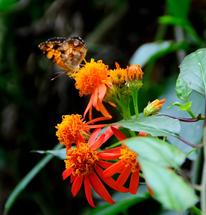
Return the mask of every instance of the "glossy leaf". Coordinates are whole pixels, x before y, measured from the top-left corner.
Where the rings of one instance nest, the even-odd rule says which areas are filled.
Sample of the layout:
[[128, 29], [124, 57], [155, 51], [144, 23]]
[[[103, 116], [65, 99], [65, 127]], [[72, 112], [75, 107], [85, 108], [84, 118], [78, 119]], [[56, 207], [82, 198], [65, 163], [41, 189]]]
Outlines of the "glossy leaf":
[[141, 157], [140, 156], [138, 160], [139, 162], [142, 170], [145, 176], [147, 182], [149, 186], [150, 186], [154, 193], [154, 198], [161, 202], [165, 208], [178, 211], [184, 211], [189, 208], [193, 206], [197, 201], [197, 198], [193, 190], [181, 177], [174, 173], [171, 169], [160, 166], [148, 160]]
[[133, 55], [130, 61], [130, 64], [139, 64], [143, 67], [150, 59], [153, 56], [160, 51], [164, 50], [170, 46], [171, 44], [171, 42], [169, 41], [165, 41], [161, 42], [157, 42], [149, 43], [143, 45], [139, 47]]
[[130, 120], [122, 120], [114, 124], [120, 125], [122, 127], [127, 128], [133, 131], [140, 131], [145, 132], [152, 135], [153, 136], [172, 136], [170, 135], [176, 136], [180, 131], [180, 124], [178, 120], [165, 116], [160, 116], [156, 115], [145, 117], [141, 115], [139, 119], [134, 118]]
[[180, 78], [181, 79], [177, 79], [176, 84], [176, 93], [179, 99], [183, 100], [184, 101], [188, 101], [190, 95], [192, 90], [191, 91], [191, 87], [190, 89], [188, 85], [184, 80]]
[[178, 168], [184, 161], [186, 156], [185, 155], [181, 150], [165, 141], [152, 137], [132, 137], [134, 138], [125, 139], [127, 140], [123, 141], [127, 146], [138, 154], [138, 158], [140, 157], [148, 160], [151, 162], [155, 163], [159, 166], [170, 167]]
[[180, 66], [180, 73], [178, 79], [179, 81], [179, 79], [186, 83], [190, 89], [194, 90], [203, 95], [203, 96], [206, 95], [206, 49], [200, 49], [192, 53], [185, 57], [183, 61]]

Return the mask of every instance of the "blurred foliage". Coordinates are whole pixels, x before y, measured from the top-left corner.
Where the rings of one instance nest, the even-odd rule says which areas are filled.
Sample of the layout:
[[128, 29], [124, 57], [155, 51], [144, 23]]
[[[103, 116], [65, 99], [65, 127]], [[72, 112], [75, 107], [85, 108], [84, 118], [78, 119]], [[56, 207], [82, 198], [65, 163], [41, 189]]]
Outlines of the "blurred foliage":
[[[145, 90], [140, 93], [142, 108], [150, 100], [155, 98], [164, 92], [171, 77], [178, 77], [178, 65], [186, 54], [205, 46], [206, 4], [205, 0], [168, 0], [164, 1], [158, 0], [154, 1], [116, 0], [112, 1], [104, 0], [90, 0], [86, 1], [80, 0], [47, 0], [43, 1], [37, 0], [0, 0], [0, 108], [1, 112], [0, 143], [0, 214], [3, 210], [4, 203], [13, 189], [43, 156], [29, 152], [33, 150], [53, 149], [57, 142], [55, 135], [55, 125], [60, 121], [63, 114], [78, 113], [83, 113], [86, 101], [79, 97], [73, 86], [74, 82], [63, 76], [53, 81], [49, 81], [59, 70], [41, 54], [37, 47], [40, 42], [55, 36], [64, 36], [81, 35], [88, 44], [89, 50], [86, 58], [101, 59], [112, 67], [115, 61], [119, 62], [121, 66], [126, 66], [135, 52], [145, 58], [140, 60], [144, 63], [145, 79]], [[61, 173], [64, 167], [64, 163], [54, 158], [38, 175], [22, 193], [16, 201], [9, 214], [50, 214], [67, 214], [71, 211], [75, 214], [80, 214], [88, 207], [83, 194], [74, 199], [71, 197], [68, 186], [61, 178]], [[160, 205], [152, 200], [151, 206], [155, 212], [149, 211], [147, 202], [132, 206], [130, 213], [147, 211], [143, 214], [159, 214]], [[135, 57], [132, 62], [138, 64], [139, 58]]]

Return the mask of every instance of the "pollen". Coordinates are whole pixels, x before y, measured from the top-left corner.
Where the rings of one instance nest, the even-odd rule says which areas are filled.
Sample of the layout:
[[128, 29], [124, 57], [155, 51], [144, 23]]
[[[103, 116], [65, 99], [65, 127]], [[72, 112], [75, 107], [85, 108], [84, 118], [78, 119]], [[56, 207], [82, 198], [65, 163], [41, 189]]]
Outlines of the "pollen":
[[67, 151], [67, 154], [65, 162], [65, 165], [66, 169], [71, 168], [72, 168], [73, 171], [72, 172], [73, 176], [81, 176], [86, 175], [92, 172], [98, 160], [97, 151], [92, 150], [86, 143], [80, 143], [77, 147], [71, 148], [70, 147]]
[[108, 78], [108, 66], [104, 64], [101, 60], [99, 60], [95, 62], [94, 59], [91, 59], [91, 61], [86, 63], [77, 73], [73, 75], [76, 82], [75, 85], [76, 89], [78, 89], [80, 93], [80, 96], [84, 95], [88, 95], [92, 94], [97, 87], [102, 84], [108, 84], [109, 79]]
[[81, 135], [84, 139], [84, 137], [88, 136], [89, 132], [89, 128], [87, 124], [86, 123], [82, 121], [81, 115], [75, 114], [71, 114], [73, 115], [66, 115], [62, 116], [62, 122], [58, 124], [57, 123], [56, 130], [57, 128], [56, 135], [60, 143], [64, 144], [66, 147], [70, 147], [73, 142], [74, 144]]
[[121, 153], [120, 157], [118, 158], [123, 161], [124, 161], [125, 165], [125, 167], [129, 167], [128, 166], [131, 168], [131, 172], [135, 172], [136, 171], [138, 167], [137, 160], [137, 154], [129, 149], [127, 146], [122, 146], [120, 153]]

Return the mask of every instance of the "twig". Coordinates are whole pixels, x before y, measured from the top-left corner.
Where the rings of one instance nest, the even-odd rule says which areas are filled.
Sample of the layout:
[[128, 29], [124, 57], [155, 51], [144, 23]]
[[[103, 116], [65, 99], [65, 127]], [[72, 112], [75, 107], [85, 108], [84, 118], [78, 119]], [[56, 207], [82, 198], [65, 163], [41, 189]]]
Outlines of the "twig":
[[176, 119], [183, 122], [196, 122], [200, 120], [205, 120], [205, 116], [204, 116], [200, 114], [195, 118], [185, 118], [177, 117], [165, 114], [159, 114], [159, 116], [166, 116], [171, 118]]

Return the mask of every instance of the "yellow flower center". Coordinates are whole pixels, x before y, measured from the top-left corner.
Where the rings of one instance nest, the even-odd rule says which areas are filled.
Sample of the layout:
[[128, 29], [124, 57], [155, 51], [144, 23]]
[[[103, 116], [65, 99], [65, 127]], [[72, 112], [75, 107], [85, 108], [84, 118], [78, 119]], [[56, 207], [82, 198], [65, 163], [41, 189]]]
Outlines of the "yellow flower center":
[[72, 168], [73, 170], [72, 172], [73, 176], [87, 175], [88, 174], [93, 171], [97, 161], [98, 161], [97, 151], [92, 150], [86, 143], [81, 143], [75, 148], [71, 148], [67, 150], [67, 154], [65, 162], [66, 169], [68, 168]]
[[70, 146], [71, 144], [76, 142], [76, 141], [79, 137], [81, 135], [84, 137], [88, 136], [89, 130], [89, 128], [87, 124], [82, 121], [81, 117], [82, 116], [77, 114], [74, 114], [70, 115], [65, 115], [62, 117], [62, 121], [59, 125], [58, 123], [56, 127], [57, 128], [56, 135], [58, 138], [59, 142], [65, 145], [66, 146]]
[[128, 167], [130, 167], [132, 172], [135, 172], [137, 168], [137, 154], [129, 149], [127, 146], [123, 146], [121, 150], [121, 156], [118, 158], [121, 159], [123, 162], [124, 160], [125, 166], [126, 167], [130, 166]]
[[75, 85], [77, 90], [78, 89], [80, 91], [80, 95], [88, 95], [92, 94], [97, 87], [101, 84], [107, 84], [109, 80], [108, 77], [108, 66], [106, 65], [100, 60], [96, 62], [95, 63], [94, 59], [91, 59], [91, 61], [86, 63], [77, 73], [73, 75], [76, 82]]

